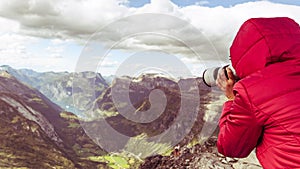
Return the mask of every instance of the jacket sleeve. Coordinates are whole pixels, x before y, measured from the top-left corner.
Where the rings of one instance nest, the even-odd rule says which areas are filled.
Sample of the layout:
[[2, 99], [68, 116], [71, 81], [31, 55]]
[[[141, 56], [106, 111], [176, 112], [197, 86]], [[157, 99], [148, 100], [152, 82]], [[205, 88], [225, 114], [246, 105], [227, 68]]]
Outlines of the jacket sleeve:
[[219, 132], [217, 146], [220, 153], [226, 156], [231, 157], [236, 157], [240, 158], [247, 157], [250, 153], [256, 146], [262, 131], [262, 127], [258, 123], [255, 116], [255, 111], [248, 97], [247, 92], [242, 84], [239, 82], [234, 85], [235, 99], [232, 101], [228, 101], [224, 103], [222, 114], [219, 123], [220, 130]]

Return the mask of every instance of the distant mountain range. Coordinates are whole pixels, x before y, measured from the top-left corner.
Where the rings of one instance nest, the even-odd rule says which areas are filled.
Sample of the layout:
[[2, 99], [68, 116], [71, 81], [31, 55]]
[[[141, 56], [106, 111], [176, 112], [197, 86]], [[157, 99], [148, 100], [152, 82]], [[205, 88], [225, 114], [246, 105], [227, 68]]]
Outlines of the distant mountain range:
[[[12, 67], [5, 65], [0, 66], [0, 70], [6, 71], [20, 81], [38, 90], [42, 93], [48, 98], [52, 101], [57, 104], [64, 109], [73, 113], [80, 112], [86, 105], [92, 103], [81, 103], [81, 107], [75, 107], [73, 101], [73, 90], [72, 86], [74, 77], [82, 83], [85, 88], [90, 88], [95, 91], [95, 97], [97, 97], [102, 94], [102, 93], [108, 86], [104, 78], [99, 73], [87, 72], [78, 73], [60, 72], [44, 72], [42, 73], [34, 71], [30, 69], [13, 69]], [[94, 96], [88, 95], [90, 96], [84, 95], [88, 99], [84, 98], [77, 98], [77, 100], [90, 100]], [[80, 97], [83, 95], [76, 95], [76, 97]], [[92, 87], [96, 84], [97, 88]]]

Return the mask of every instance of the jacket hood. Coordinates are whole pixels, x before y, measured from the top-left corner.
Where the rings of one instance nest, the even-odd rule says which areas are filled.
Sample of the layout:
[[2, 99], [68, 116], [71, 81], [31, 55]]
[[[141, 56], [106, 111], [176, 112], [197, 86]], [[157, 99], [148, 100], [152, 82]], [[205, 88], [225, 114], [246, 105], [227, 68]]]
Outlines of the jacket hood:
[[285, 17], [279, 17], [277, 18], [254, 18], [250, 19], [243, 23], [238, 32], [230, 48], [230, 54], [232, 65], [236, 72], [237, 76], [243, 78], [248, 75], [262, 69], [267, 66], [274, 63], [294, 59], [298, 57], [300, 60], [300, 28], [298, 24], [293, 20], [289, 18]]

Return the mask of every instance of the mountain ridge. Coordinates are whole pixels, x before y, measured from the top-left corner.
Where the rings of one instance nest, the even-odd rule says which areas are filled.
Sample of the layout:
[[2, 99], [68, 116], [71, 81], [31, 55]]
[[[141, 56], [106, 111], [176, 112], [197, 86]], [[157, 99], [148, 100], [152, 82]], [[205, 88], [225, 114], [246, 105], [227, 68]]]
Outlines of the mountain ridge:
[[[0, 116], [1, 123], [0, 124], [0, 167], [9, 167], [46, 168], [51, 168], [55, 167], [60, 168], [85, 168], [89, 166], [106, 166], [102, 163], [98, 163], [81, 159], [94, 155], [101, 155], [106, 153], [89, 138], [81, 127], [79, 121], [66, 118], [71, 117], [71, 113], [64, 112], [60, 107], [53, 103], [38, 91], [23, 84], [7, 72], [0, 71], [0, 105], [1, 109]], [[83, 150], [84, 145], [87, 144], [92, 148]], [[76, 125], [72, 129], [69, 124]]]
[[[78, 112], [81, 113], [85, 106], [91, 103], [82, 104], [81, 107], [77, 105], [75, 106], [73, 101], [73, 97], [77, 97], [79, 101], [81, 96], [73, 92], [73, 82], [74, 78], [84, 84], [80, 87], [91, 88], [94, 92], [96, 97], [102, 94], [102, 91], [106, 89], [108, 85], [105, 80], [100, 73], [88, 72], [75, 73], [65, 72], [37, 72], [33, 70], [29, 69], [15, 69], [7, 65], [0, 66], [0, 70], [8, 72], [10, 74], [23, 83], [30, 87], [32, 87], [38, 90], [46, 96], [53, 102], [57, 104], [64, 109], [68, 111], [72, 111], [74, 113]], [[90, 100], [94, 97], [92, 95], [86, 96], [85, 100]], [[98, 88], [94, 88], [95, 85]]]

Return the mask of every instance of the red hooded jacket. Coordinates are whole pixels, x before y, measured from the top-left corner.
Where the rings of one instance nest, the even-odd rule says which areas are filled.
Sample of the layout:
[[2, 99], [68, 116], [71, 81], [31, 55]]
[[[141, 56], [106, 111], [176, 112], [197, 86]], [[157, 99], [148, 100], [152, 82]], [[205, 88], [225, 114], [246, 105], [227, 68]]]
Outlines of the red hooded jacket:
[[241, 27], [236, 36], [230, 49], [232, 66], [236, 70], [236, 74], [242, 79], [234, 85], [235, 100], [225, 102], [219, 124], [220, 130], [217, 143], [219, 152], [226, 156], [237, 157], [247, 157], [252, 150], [256, 147], [256, 154], [258, 159], [263, 167], [268, 169], [275, 168], [300, 168], [300, 27], [296, 22], [289, 18], [282, 17], [278, 18], [255, 18], [247, 20]]

